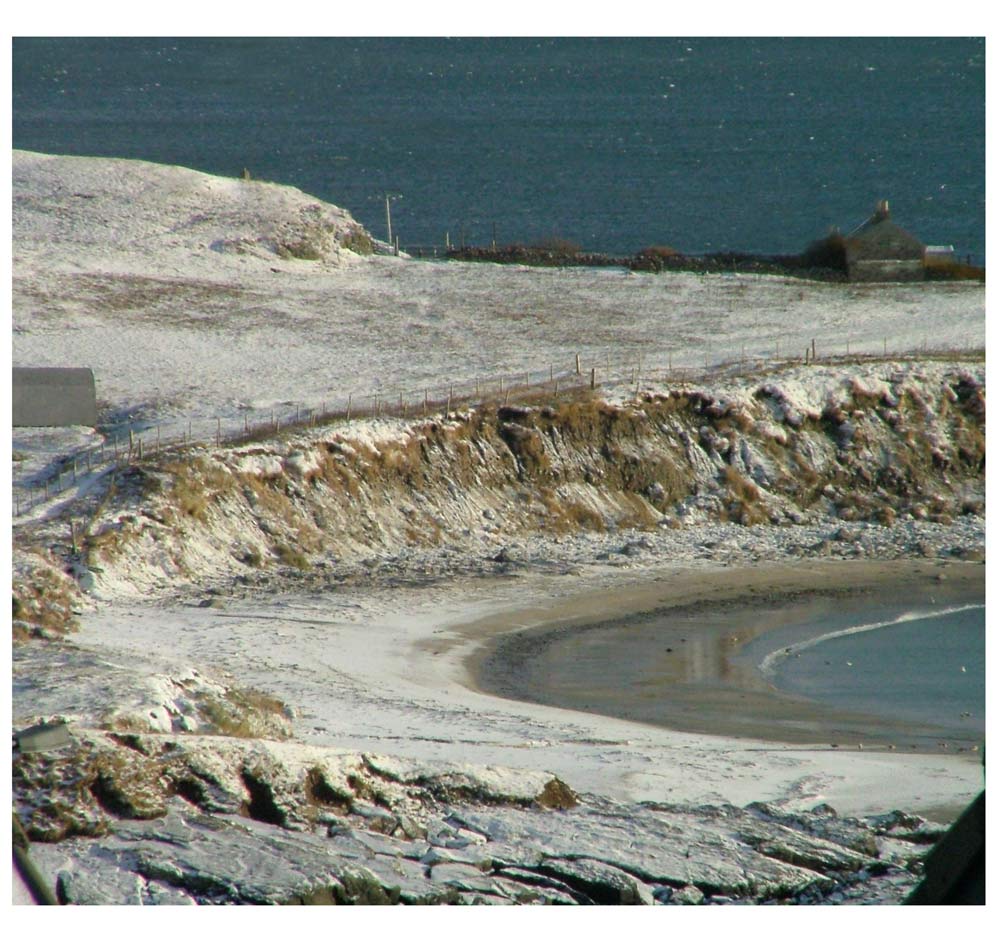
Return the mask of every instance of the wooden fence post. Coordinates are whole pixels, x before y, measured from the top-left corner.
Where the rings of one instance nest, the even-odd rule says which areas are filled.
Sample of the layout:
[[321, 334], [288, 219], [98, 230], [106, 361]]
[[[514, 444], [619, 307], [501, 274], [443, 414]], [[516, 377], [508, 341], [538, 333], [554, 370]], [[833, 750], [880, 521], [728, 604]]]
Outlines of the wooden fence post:
[[581, 365], [580, 354], [576, 352], [575, 359], [575, 371], [576, 375], [581, 375]]

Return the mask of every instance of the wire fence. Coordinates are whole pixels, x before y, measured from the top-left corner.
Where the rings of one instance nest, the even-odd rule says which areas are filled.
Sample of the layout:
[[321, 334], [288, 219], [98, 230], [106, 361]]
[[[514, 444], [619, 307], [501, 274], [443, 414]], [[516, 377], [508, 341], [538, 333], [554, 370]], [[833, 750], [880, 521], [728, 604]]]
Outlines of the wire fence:
[[239, 417], [191, 418], [187, 420], [110, 431], [99, 444], [60, 458], [33, 480], [13, 485], [12, 507], [15, 524], [36, 516], [34, 512], [100, 476], [172, 452], [179, 456], [191, 447], [238, 446], [312, 428], [362, 419], [392, 418], [410, 420], [491, 404], [523, 403], [541, 398], [577, 396], [601, 388], [623, 388], [638, 396], [643, 385], [685, 385], [799, 365], [857, 362], [912, 355], [965, 356], [982, 352], [979, 348], [928, 348], [925, 343], [915, 349], [889, 352], [886, 339], [877, 351], [850, 349], [849, 343], [837, 354], [822, 354], [813, 339], [808, 347], [792, 356], [778, 349], [768, 355], [751, 354], [745, 347], [736, 355], [712, 361], [708, 350], [701, 365], [674, 364], [671, 354], [659, 361], [612, 357], [609, 353], [600, 358], [584, 360], [578, 353], [566, 369], [529, 370], [426, 387], [334, 396], [320, 402], [301, 402], [280, 410], [247, 410]]

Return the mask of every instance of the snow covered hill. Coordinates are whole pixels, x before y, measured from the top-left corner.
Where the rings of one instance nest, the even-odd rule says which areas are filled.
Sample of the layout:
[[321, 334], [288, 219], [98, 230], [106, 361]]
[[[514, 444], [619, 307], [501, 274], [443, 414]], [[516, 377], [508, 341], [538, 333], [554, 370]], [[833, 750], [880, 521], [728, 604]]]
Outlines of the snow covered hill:
[[222, 178], [183, 168], [132, 160], [57, 156], [15, 151], [13, 155], [13, 265], [18, 278], [80, 272], [219, 280], [242, 272], [266, 270], [266, 264], [296, 256], [319, 262], [326, 268], [344, 265], [352, 255], [343, 245], [370, 246], [370, 236], [346, 211], [314, 199], [294, 188], [253, 180]]

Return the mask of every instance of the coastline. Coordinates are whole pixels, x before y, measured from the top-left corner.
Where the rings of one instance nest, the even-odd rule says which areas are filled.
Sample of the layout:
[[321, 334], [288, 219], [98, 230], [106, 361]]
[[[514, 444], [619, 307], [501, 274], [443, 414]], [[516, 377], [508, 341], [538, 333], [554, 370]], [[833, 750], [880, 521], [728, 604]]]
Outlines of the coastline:
[[517, 701], [586, 710], [585, 692], [545, 689], [531, 673], [551, 646], [560, 646], [560, 652], [606, 630], [623, 627], [655, 631], [655, 648], [669, 652], [655, 664], [663, 679], [651, 692], [622, 702], [593, 695], [594, 713], [601, 714], [611, 702], [612, 716], [680, 732], [798, 745], [821, 744], [833, 748], [928, 753], [975, 752], [981, 736], [970, 731], [957, 737], [951, 729], [834, 709], [777, 689], [758, 672], [754, 657], [745, 656], [745, 648], [779, 644], [774, 637], [785, 624], [830, 611], [918, 603], [919, 598], [984, 598], [984, 568], [981, 564], [921, 561], [868, 562], [850, 566], [841, 562], [762, 566], [708, 572], [690, 571], [656, 579], [654, 583], [608, 591], [592, 590], [558, 606], [561, 612], [534, 608], [516, 614], [517, 628], [503, 631], [496, 618], [468, 626], [468, 635], [484, 632], [489, 639], [480, 641], [467, 660], [468, 682], [475, 690]]

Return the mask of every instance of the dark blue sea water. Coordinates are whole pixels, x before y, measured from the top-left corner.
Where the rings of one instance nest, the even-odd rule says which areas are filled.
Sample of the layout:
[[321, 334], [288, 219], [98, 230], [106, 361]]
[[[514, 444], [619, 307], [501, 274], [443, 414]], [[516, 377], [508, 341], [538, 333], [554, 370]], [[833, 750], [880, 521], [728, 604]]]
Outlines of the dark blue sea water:
[[13, 43], [13, 146], [51, 153], [143, 158], [235, 177], [246, 167], [256, 177], [287, 183], [347, 208], [379, 237], [385, 237], [383, 190], [403, 194], [393, 205], [393, 226], [404, 247], [464, 240], [479, 244], [565, 237], [595, 251], [632, 252], [652, 244], [668, 244], [690, 253], [724, 249], [794, 253], [835, 225], [846, 230], [864, 221], [879, 198], [889, 198], [895, 220], [930, 244], [954, 244], [958, 253], [982, 262], [985, 249], [985, 40], [950, 38], [506, 39], [259, 39], [16, 38]]
[[774, 666], [772, 678], [780, 688], [844, 709], [954, 727], [983, 735], [985, 726], [985, 609], [983, 605], [966, 605], [935, 612], [913, 612], [889, 619], [840, 629], [808, 642]]

